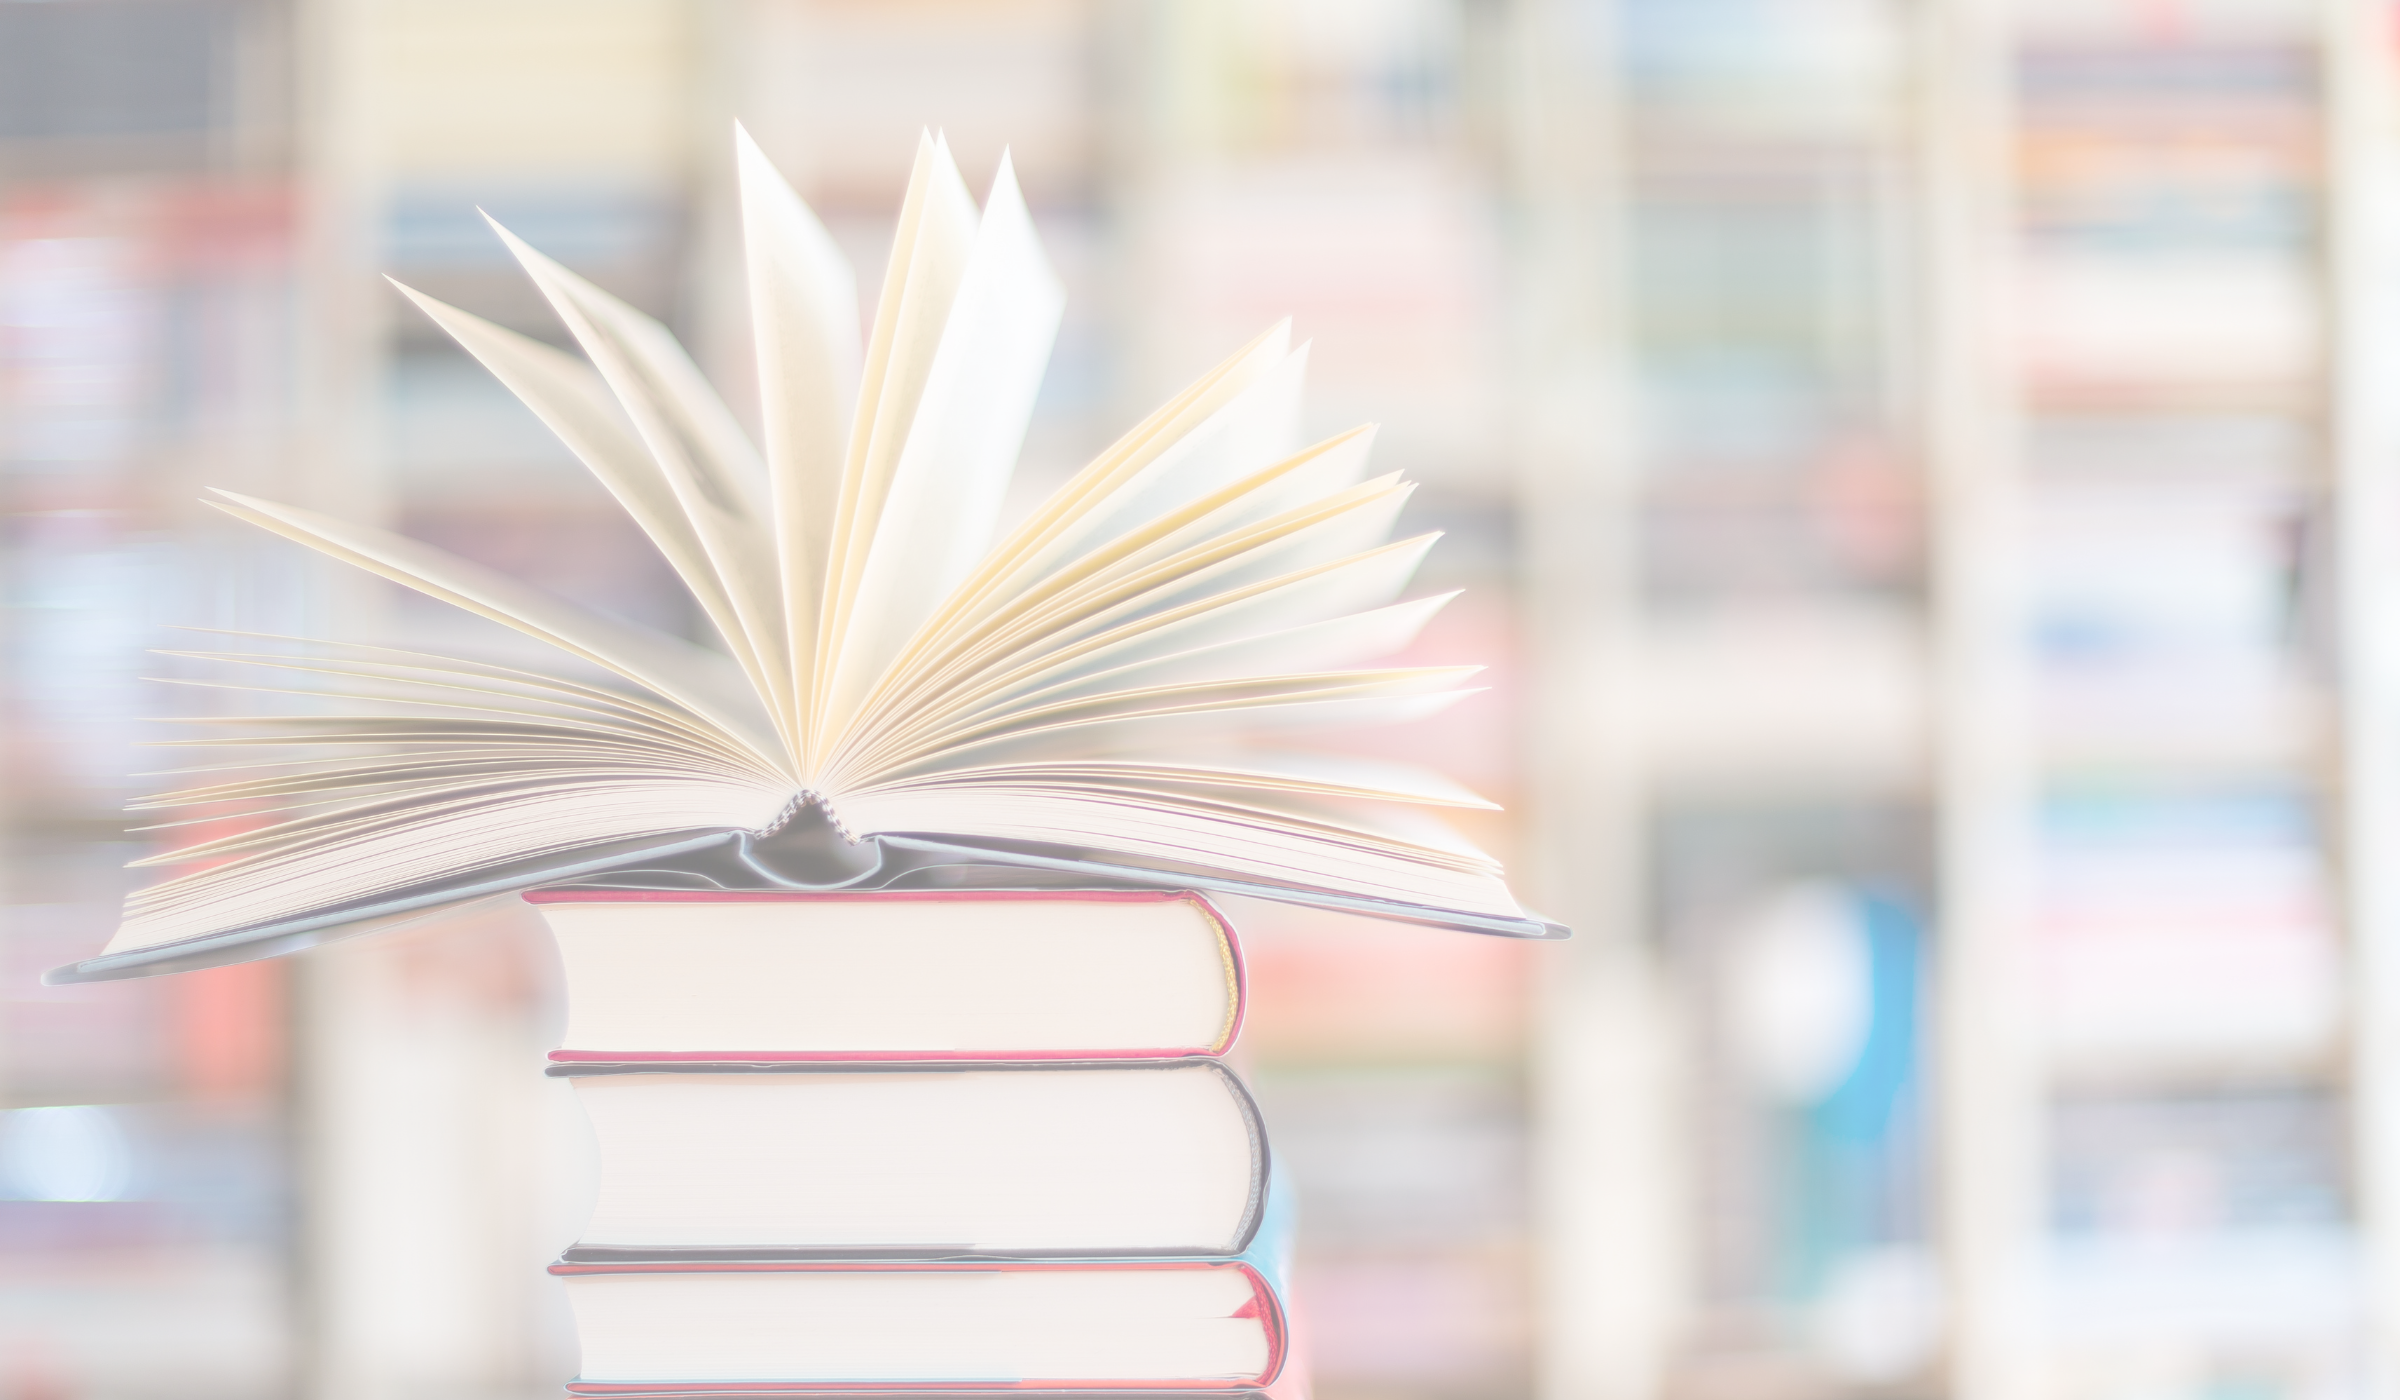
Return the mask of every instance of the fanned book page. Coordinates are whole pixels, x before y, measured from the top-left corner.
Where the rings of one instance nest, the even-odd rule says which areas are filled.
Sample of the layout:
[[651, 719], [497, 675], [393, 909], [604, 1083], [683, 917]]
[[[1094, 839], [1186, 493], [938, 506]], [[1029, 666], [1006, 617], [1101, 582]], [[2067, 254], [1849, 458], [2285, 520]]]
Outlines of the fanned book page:
[[613, 680], [579, 680], [361, 644], [230, 642], [184, 655], [237, 668], [230, 684], [309, 697], [306, 714], [199, 719], [182, 785], [141, 804], [204, 836], [144, 862], [183, 870], [134, 894], [102, 964], [149, 969], [198, 944], [278, 951], [260, 938], [660, 859], [719, 837], [757, 843], [801, 817], [833, 842], [982, 852], [989, 865], [1268, 893], [1508, 932], [1526, 922], [1494, 861], [1449, 834], [1434, 810], [1492, 805], [1432, 774], [1290, 751], [1289, 731], [1417, 719], [1470, 694], [1471, 668], [1362, 666], [1407, 644], [1446, 599], [1400, 599], [1431, 538], [1387, 540], [1410, 486], [1370, 470], [1366, 429], [1307, 446], [1296, 435], [1305, 352], [1274, 327], [1136, 425], [1001, 539], [991, 537], [1061, 314], [1061, 297], [1006, 159], [979, 210], [941, 139], [922, 139], [880, 300], [864, 337], [851, 272], [823, 228], [749, 140], [736, 131], [764, 440], [756, 445], [665, 328], [498, 229], [584, 353], [577, 357], [401, 288], [551, 427], [654, 541], [716, 634], [709, 648], [605, 618], [428, 545], [295, 507], [220, 490], [212, 504], [255, 525], [549, 643]]

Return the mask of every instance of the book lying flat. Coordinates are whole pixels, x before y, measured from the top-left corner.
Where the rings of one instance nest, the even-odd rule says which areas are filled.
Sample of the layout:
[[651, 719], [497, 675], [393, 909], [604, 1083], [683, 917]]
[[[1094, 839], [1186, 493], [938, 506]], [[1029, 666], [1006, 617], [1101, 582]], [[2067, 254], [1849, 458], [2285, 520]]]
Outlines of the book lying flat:
[[586, 890], [536, 892], [528, 897], [548, 923], [562, 956], [569, 1007], [562, 1047], [549, 1056], [558, 1063], [1161, 1058], [1221, 1054], [1237, 1035], [1244, 1010], [1244, 972], [1234, 931], [1213, 906], [1196, 894], [1137, 891], [954, 891], [830, 894]]
[[236, 517], [549, 644], [572, 663], [558, 674], [363, 644], [248, 637], [179, 656], [231, 668], [262, 713], [196, 713], [180, 785], [138, 804], [196, 838], [138, 863], [184, 869], [133, 894], [105, 954], [58, 973], [60, 981], [130, 975], [278, 953], [376, 922], [512, 890], [602, 877], [696, 888], [889, 888], [1028, 880], [1251, 892], [1525, 937], [1563, 933], [1519, 908], [1493, 859], [1457, 838], [1435, 814], [1493, 805], [1433, 773], [1291, 749], [1295, 731], [1417, 719], [1468, 695], [1474, 667], [1364, 665], [1404, 647], [1448, 597], [1402, 597], [1433, 536], [1387, 540], [1411, 487], [1368, 468], [1368, 428], [1307, 445], [1296, 432], [1307, 351], [1276, 326], [1168, 401], [997, 538], [995, 527], [1060, 316], [1061, 298], [1006, 159], [979, 211], [941, 141], [922, 142], [871, 331], [862, 339], [852, 277], [830, 237], [746, 137], [736, 135], [763, 433], [754, 440], [664, 328], [498, 229], [584, 354], [578, 358], [412, 291], [407, 294], [553, 429], [656, 544], [714, 633], [705, 647], [600, 615], [423, 543], [292, 505], [220, 491], [212, 503]]
[[940, 1066], [781, 1064], [748, 1067], [552, 1065], [550, 1074], [569, 1078], [596, 1131], [601, 1165], [595, 1211], [566, 1260], [592, 1263], [621, 1257], [1032, 1258], [1118, 1255], [1165, 1256], [1239, 1253], [1258, 1228], [1268, 1183], [1268, 1140], [1249, 1093], [1218, 1061], [1195, 1060]]
[[559, 940], [569, 996], [568, 1031], [550, 1072], [571, 1079], [598, 1132], [602, 1169], [599, 1207], [571, 1261], [636, 1251], [945, 1256], [1232, 1253], [1255, 1227], [1268, 1165], [1264, 1132], [1241, 1084], [1210, 1056], [1230, 1045], [1242, 1015], [1242, 969], [1232, 931], [1203, 898], [1187, 893], [1048, 891], [778, 895], [584, 890], [532, 895]]
[[582, 1370], [568, 1391], [585, 1396], [693, 1395], [857, 1390], [862, 1387], [1033, 1389], [1049, 1386], [1217, 1392], [1272, 1385], [1283, 1371], [1290, 1342], [1282, 1294], [1292, 1218], [1281, 1182], [1271, 1191], [1267, 1217], [1248, 1249], [1235, 1257], [987, 1264], [798, 1261], [627, 1260], [599, 1265], [562, 1261], [550, 1270], [563, 1280], [582, 1342]]

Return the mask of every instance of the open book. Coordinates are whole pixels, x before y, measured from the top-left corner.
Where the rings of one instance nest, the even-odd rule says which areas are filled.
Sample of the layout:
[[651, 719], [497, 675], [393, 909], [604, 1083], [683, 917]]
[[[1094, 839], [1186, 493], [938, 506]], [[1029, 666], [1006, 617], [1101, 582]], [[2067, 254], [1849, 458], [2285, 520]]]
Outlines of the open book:
[[310, 713], [200, 718], [188, 785], [143, 802], [210, 835], [145, 862], [190, 868], [134, 894], [107, 953], [54, 977], [125, 975], [250, 957], [503, 890], [567, 881], [719, 888], [856, 888], [1032, 882], [1229, 889], [1529, 937], [1562, 933], [1518, 909], [1495, 862], [1451, 835], [1427, 809], [1492, 805], [1431, 773], [1281, 749], [1287, 730], [1416, 719], [1465, 695], [1472, 668], [1355, 669], [1405, 645], [1447, 598], [1396, 601], [1433, 536], [1386, 542], [1409, 486], [1369, 472], [1367, 428], [1304, 447], [1295, 434], [1306, 351], [1271, 329], [1131, 429], [996, 543], [993, 532], [1060, 316], [1061, 297], [1006, 159], [980, 211], [940, 139], [922, 140], [872, 329], [862, 338], [852, 274], [824, 229], [749, 140], [736, 131], [764, 440], [754, 442], [666, 330], [499, 229], [589, 362], [401, 288], [560, 436], [655, 542], [721, 640], [722, 652], [601, 616], [425, 544], [295, 507], [220, 491], [212, 504], [254, 524], [546, 642], [613, 678], [606, 684], [360, 644], [261, 645], [185, 655], [242, 666], [250, 689], [308, 695]]

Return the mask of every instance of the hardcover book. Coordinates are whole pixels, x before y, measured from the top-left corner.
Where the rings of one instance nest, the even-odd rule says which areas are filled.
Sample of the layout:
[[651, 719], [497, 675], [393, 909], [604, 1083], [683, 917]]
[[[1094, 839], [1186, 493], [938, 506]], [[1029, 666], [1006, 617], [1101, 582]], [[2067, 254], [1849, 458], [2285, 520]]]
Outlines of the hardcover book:
[[594, 1215], [566, 1260], [587, 1263], [633, 1255], [704, 1257], [1005, 1259], [1115, 1255], [1166, 1256], [1239, 1253], [1258, 1228], [1270, 1166], [1264, 1127], [1245, 1087], [1213, 1058], [1166, 1061], [1050, 1062], [981, 1065], [823, 1064], [630, 1066], [557, 1065], [550, 1072], [570, 1079], [597, 1132], [602, 1167]]
[[1148, 1059], [1222, 1053], [1239, 1033], [1246, 982], [1234, 929], [1207, 899], [1187, 892], [1041, 890], [842, 893], [636, 891], [587, 889], [538, 890], [527, 895], [555, 935], [566, 974], [568, 1023], [554, 1063], [597, 1063]]
[[1291, 1337], [1283, 1292], [1293, 1224], [1287, 1188], [1277, 1181], [1262, 1225], [1248, 1248], [1235, 1256], [1063, 1262], [939, 1263], [818, 1260], [636, 1260], [557, 1264], [585, 1344], [581, 1372], [568, 1391], [581, 1396], [700, 1395], [858, 1389], [1038, 1389], [1048, 1386], [1217, 1392], [1273, 1385], [1286, 1369]]
[[648, 889], [872, 889], [1063, 885], [1240, 892], [1520, 937], [1564, 934], [1518, 907], [1496, 862], [1451, 834], [1437, 813], [1492, 805], [1430, 772], [1293, 750], [1295, 730], [1411, 720], [1470, 694], [1473, 668], [1364, 666], [1406, 644], [1449, 596], [1402, 596], [1433, 535], [1387, 540], [1411, 487], [1368, 466], [1368, 427], [1307, 445], [1297, 433], [1307, 349], [1274, 327], [1162, 405], [996, 539], [1002, 503], [1060, 315], [1061, 297], [1006, 158], [979, 210], [940, 139], [922, 140], [880, 299], [864, 332], [850, 273], [831, 238], [746, 137], [736, 138], [761, 418], [754, 439], [665, 328], [496, 227], [583, 353], [580, 358], [405, 288], [406, 295], [529, 406], [624, 506], [690, 592], [711, 633], [702, 645], [598, 614], [426, 544], [307, 508], [219, 490], [212, 503], [242, 520], [549, 644], [582, 669], [550, 673], [359, 643], [236, 636], [181, 655], [235, 678], [213, 684], [277, 696], [281, 711], [190, 716], [199, 764], [140, 806], [196, 838], [139, 862], [180, 872], [134, 893], [104, 954], [51, 974], [59, 982], [141, 974], [265, 956], [522, 888], [599, 880]]

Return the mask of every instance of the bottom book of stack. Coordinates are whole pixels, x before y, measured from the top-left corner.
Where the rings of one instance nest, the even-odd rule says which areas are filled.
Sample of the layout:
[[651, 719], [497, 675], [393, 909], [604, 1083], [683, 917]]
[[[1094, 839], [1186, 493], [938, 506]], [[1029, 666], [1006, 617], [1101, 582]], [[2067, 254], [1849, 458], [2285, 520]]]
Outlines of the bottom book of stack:
[[1282, 1298], [1290, 1214], [1277, 1192], [1249, 1249], [1232, 1256], [1089, 1260], [940, 1261], [876, 1259], [640, 1258], [556, 1263], [584, 1339], [582, 1373], [569, 1392], [596, 1397], [678, 1397], [837, 1393], [851, 1386], [874, 1391], [1007, 1388], [1012, 1394], [1052, 1387], [1085, 1396], [1113, 1391], [1293, 1395], [1289, 1326]]

